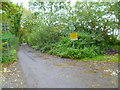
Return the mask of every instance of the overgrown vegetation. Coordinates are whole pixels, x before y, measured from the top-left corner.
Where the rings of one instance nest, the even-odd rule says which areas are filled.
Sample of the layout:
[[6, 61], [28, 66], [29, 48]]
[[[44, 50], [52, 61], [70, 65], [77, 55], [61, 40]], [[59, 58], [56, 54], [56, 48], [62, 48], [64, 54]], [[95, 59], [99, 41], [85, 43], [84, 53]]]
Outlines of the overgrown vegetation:
[[[18, 5], [14, 4], [11, 2], [0, 2], [0, 4], [2, 7], [1, 6], [0, 10], [2, 10], [2, 14], [1, 12], [0, 15], [2, 15], [2, 21], [1, 23], [3, 27], [2, 26], [2, 31], [0, 32], [1, 34], [0, 36], [2, 41], [0, 42], [1, 50], [2, 53], [0, 58], [0, 62], [4, 64], [4, 65], [8, 65], [16, 61], [17, 61], [17, 50], [20, 43], [19, 42], [19, 38], [20, 38], [19, 34], [20, 24], [22, 13], [22, 7]], [[7, 39], [9, 38], [8, 37], [10, 36], [5, 37], [1, 37], [5, 34], [10, 34], [12, 38]], [[7, 42], [8, 44], [10, 49], [8, 50], [8, 49]], [[9, 53], [7, 52], [9, 51]], [[8, 40], [8, 43], [7, 41]]]
[[[54, 55], [55, 55], [66, 58], [80, 59], [82, 60], [85, 58], [93, 58], [98, 57], [102, 55], [106, 55], [105, 50], [112, 48], [117, 50], [119, 47], [120, 43], [120, 39], [118, 35], [119, 29], [118, 25], [120, 24], [119, 22], [120, 18], [119, 16], [120, 2], [76, 2], [74, 6], [73, 4], [72, 6], [70, 2], [43, 2], [33, 1], [29, 2], [29, 10], [25, 9], [22, 7], [18, 5], [16, 5], [10, 2], [3, 2], [1, 3], [3, 12], [1, 13], [3, 17], [2, 18], [2, 23], [4, 23], [8, 24], [10, 28], [9, 32], [15, 37], [9, 41], [11, 48], [11, 54], [9, 58], [8, 58], [6, 45], [6, 41], [2, 40], [4, 41], [0, 44], [2, 47], [3, 52], [2, 55], [2, 63], [10, 63], [16, 60], [17, 59], [16, 54], [17, 47], [19, 46], [19, 43], [24, 43], [24, 42], [28, 43], [31, 47], [42, 52], [48, 53]], [[78, 40], [72, 41], [74, 40], [70, 40], [70, 36], [68, 35], [71, 33], [78, 33]]]
[[[90, 2], [84, 3], [78, 2], [72, 7], [68, 1], [68, 3], [62, 2], [47, 2], [49, 3], [43, 2], [30, 2], [30, 9], [32, 13], [31, 13], [25, 18], [23, 18], [23, 24], [22, 22], [23, 28], [29, 30], [24, 34], [22, 39], [26, 41], [31, 47], [42, 52], [44, 52], [62, 57], [69, 58], [77, 59], [88, 58], [93, 58], [100, 55], [105, 55], [104, 49], [105, 50], [106, 50], [110, 48], [117, 47], [117, 45], [120, 45], [120, 41], [118, 38], [117, 40], [119, 19], [118, 13], [119, 7], [120, 2], [116, 2], [112, 3], [108, 2], [101, 2], [103, 3], [97, 2]], [[73, 32], [78, 33], [78, 40], [72, 41], [69, 37], [69, 33], [75, 33]], [[74, 47], [73, 45], [74, 42]]]
[[6, 65], [7, 64], [8, 65], [16, 61], [17, 61], [18, 57], [17, 59], [17, 52], [19, 45], [19, 38], [14, 36], [13, 37], [13, 38], [9, 40], [10, 54], [10, 56], [8, 55], [7, 42], [3, 41], [2, 44], [2, 61], [1, 62]]

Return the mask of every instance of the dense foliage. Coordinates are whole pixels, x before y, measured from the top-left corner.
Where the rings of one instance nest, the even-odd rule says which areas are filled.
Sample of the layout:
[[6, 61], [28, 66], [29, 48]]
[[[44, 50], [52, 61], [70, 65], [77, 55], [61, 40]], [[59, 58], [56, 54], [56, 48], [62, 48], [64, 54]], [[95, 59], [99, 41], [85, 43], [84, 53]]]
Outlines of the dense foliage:
[[[3, 25], [5, 22], [9, 27], [11, 29], [6, 32], [2, 31], [1, 33], [11, 33], [13, 37], [12, 39], [8, 40], [11, 49], [10, 50], [10, 57], [8, 57], [7, 46], [6, 47], [7, 43], [6, 40], [2, 40], [2, 42], [0, 42], [0, 46], [3, 53], [2, 52], [1, 62], [4, 63], [9, 63], [13, 62], [17, 60], [16, 52], [19, 45], [21, 43], [27, 42], [31, 47], [42, 52], [48, 53], [53, 55], [57, 55], [61, 57], [71, 58], [78, 59], [87, 58], [85, 57], [91, 58], [96, 56], [105, 54], [104, 50], [110, 48], [116, 47], [116, 45], [120, 44], [120, 39], [118, 35], [118, 34], [120, 27], [118, 27], [120, 18], [119, 16], [120, 14], [119, 10], [120, 8], [120, 2], [76, 2], [74, 6], [69, 2], [44, 2], [32, 1], [30, 2], [29, 3], [29, 10], [26, 9], [21, 6], [14, 4], [11, 2], [1, 2], [2, 8], [1, 7], [2, 12], [0, 15], [2, 15], [2, 21]], [[70, 33], [78, 33], [78, 40], [72, 41], [74, 40], [70, 40]]]
[[2, 61], [1, 62], [5, 64], [10, 64], [14, 62], [15, 61], [17, 61], [17, 50], [19, 46], [19, 38], [14, 36], [13, 37], [13, 38], [9, 40], [10, 52], [10, 56], [8, 56], [8, 50], [6, 46], [7, 44], [7, 42], [3, 41], [2, 44]]
[[[63, 57], [74, 58], [81, 59], [79, 58], [91, 57], [89, 58], [102, 54], [104, 54], [103, 50], [107, 49], [112, 46], [110, 45], [115, 45], [120, 44], [120, 42], [117, 38], [118, 32], [119, 17], [118, 13], [119, 9], [119, 2], [109, 3], [111, 2], [78, 2], [73, 6], [68, 2], [30, 2], [29, 4], [29, 8], [32, 13], [22, 19], [22, 22], [23, 28], [27, 30], [23, 35], [22, 39], [25, 41], [34, 48], [43, 52], [46, 52], [50, 54], [57, 55]], [[79, 34], [78, 40], [74, 41], [70, 40], [69, 37], [69, 33], [73, 33], [71, 32], [75, 32]], [[73, 45], [74, 42], [74, 47]]]
[[2, 9], [1, 7], [2, 11], [2, 23], [7, 23], [10, 27], [10, 32], [17, 36], [19, 35], [20, 24], [22, 13], [22, 7], [18, 5], [14, 4], [11, 2], [2, 2]]
[[[2, 41], [1, 43], [0, 41], [0, 44], [2, 52], [2, 57], [0, 57], [0, 61], [5, 64], [9, 64], [12, 63], [17, 60], [17, 54], [16, 56], [17, 52], [17, 51], [19, 44], [19, 38], [20, 38], [19, 34], [20, 26], [21, 28], [20, 24], [22, 13], [22, 7], [18, 5], [14, 4], [11, 2], [0, 2], [0, 3], [2, 7], [0, 9], [2, 12], [3, 13], [0, 13], [2, 16], [2, 26], [5, 24], [8, 26], [6, 27], [2, 27], [2, 29], [1, 33], [2, 33], [0, 36], [1, 36], [6, 33], [6, 34], [9, 33], [11, 34], [12, 38], [7, 40], [3, 39], [5, 37], [1, 37]], [[7, 42], [10, 48], [10, 52], [9, 50], [10, 53], [8, 53]]]

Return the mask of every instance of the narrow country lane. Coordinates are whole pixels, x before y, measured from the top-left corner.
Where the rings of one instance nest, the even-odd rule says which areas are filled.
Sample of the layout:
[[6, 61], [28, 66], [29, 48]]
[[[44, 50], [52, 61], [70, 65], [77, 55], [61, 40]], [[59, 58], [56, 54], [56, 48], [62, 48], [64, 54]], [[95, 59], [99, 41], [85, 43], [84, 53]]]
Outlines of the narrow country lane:
[[28, 88], [100, 88], [98, 87], [105, 88], [111, 88], [118, 87], [118, 76], [116, 72], [117, 72], [118, 68], [118, 63], [112, 62], [100, 62], [96, 61], [92, 62], [82, 61], [77, 61], [69, 59], [63, 58], [58, 57], [45, 54], [39, 52], [32, 49], [27, 45], [21, 45], [21, 46], [18, 52], [19, 63], [22, 69], [24, 77], [26, 78], [27, 82]]

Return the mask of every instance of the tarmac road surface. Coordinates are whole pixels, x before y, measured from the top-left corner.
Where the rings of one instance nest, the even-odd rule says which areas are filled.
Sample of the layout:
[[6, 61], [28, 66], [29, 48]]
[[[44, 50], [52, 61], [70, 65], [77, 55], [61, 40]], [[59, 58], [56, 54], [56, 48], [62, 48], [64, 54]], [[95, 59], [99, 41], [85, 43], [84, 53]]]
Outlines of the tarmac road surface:
[[114, 62], [109, 62], [91, 61], [77, 61], [73, 60], [50, 55], [41, 53], [31, 48], [27, 45], [21, 45], [21, 46], [18, 52], [19, 63], [22, 69], [24, 77], [26, 78], [26, 83], [27, 81], [28, 88], [117, 88], [118, 86], [118, 73], [117, 75], [118, 69], [118, 63]]

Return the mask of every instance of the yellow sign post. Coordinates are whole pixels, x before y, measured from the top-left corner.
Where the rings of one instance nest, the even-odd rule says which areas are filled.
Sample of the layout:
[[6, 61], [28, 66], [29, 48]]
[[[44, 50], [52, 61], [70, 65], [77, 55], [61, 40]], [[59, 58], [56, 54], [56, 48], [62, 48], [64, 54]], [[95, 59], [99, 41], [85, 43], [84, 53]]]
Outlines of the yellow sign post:
[[74, 46], [74, 40], [78, 40], [78, 34], [76, 33], [70, 33], [70, 39], [73, 40], [73, 48]]
[[76, 33], [70, 33], [70, 39], [73, 40], [78, 40], [78, 34]]

